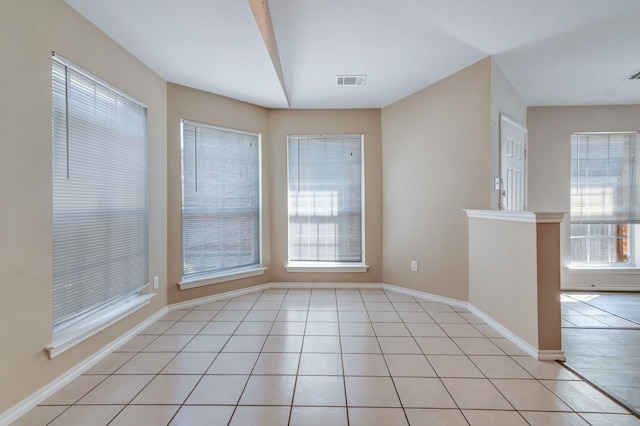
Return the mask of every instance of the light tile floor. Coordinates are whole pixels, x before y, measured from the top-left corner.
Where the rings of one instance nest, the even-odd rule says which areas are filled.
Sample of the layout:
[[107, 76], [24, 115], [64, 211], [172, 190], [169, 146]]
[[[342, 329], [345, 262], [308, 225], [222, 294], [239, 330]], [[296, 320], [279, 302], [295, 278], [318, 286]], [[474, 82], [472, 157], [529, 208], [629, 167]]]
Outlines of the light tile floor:
[[587, 425], [640, 425], [640, 420], [558, 364], [533, 360], [468, 311], [443, 304], [382, 290], [282, 290], [274, 289], [171, 312], [21, 418], [16, 425], [312, 425]]
[[567, 360], [567, 365], [636, 412], [640, 413], [640, 293], [564, 293], [562, 297], [563, 347]]

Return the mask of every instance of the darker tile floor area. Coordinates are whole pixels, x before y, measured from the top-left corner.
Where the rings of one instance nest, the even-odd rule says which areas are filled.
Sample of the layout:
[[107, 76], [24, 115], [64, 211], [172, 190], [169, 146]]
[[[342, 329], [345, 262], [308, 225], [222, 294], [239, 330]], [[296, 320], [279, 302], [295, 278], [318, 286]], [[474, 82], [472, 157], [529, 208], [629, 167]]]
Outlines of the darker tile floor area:
[[563, 293], [562, 300], [563, 346], [567, 360], [566, 364], [587, 379], [636, 412], [640, 414], [640, 293]]

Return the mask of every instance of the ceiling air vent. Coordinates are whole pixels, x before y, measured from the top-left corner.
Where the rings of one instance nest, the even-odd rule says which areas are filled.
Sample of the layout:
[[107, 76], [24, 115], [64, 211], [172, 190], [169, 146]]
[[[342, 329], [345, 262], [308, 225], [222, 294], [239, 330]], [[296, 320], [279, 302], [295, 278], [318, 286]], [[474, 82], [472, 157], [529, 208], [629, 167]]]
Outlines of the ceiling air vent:
[[366, 83], [366, 75], [337, 75], [336, 78], [336, 86], [364, 86]]
[[635, 72], [626, 79], [630, 80], [640, 80], [640, 70], [639, 70]]

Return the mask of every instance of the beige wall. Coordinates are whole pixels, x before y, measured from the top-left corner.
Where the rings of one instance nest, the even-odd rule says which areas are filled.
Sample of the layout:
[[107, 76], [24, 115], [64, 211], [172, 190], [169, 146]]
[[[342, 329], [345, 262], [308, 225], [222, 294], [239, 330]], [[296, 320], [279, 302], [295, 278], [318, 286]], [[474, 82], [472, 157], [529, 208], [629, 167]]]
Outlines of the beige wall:
[[[3, 0], [0, 13], [0, 51], [3, 57], [0, 72], [0, 207], [0, 262], [2, 294], [0, 305], [0, 413], [14, 405], [166, 305], [166, 87], [164, 81], [60, 0]], [[138, 312], [52, 360], [47, 359], [44, 348], [52, 342], [52, 236], [51, 213], [52, 162], [51, 155], [51, 51], [56, 52], [142, 101], [148, 105], [150, 236], [150, 276], [160, 276], [160, 289], [150, 305]]]
[[[570, 136], [572, 132], [587, 131], [615, 131], [640, 130], [640, 105], [629, 105], [625, 106], [584, 106], [562, 107], [528, 107], [529, 146], [529, 208], [534, 211], [557, 211], [570, 212]], [[599, 288], [604, 289], [616, 287], [640, 288], [638, 275], [614, 273], [610, 274], [569, 273], [566, 267], [570, 262], [570, 224], [567, 216], [561, 226], [561, 276], [563, 288]]]
[[[4, 63], [0, 71], [0, 164], [0, 268], [3, 272], [0, 333], [0, 383], [11, 383], [11, 387], [0, 385], [0, 413], [16, 404], [169, 303], [180, 302], [266, 282], [383, 282], [462, 300], [468, 299], [468, 261], [467, 222], [462, 208], [490, 209], [494, 194], [490, 188], [495, 167], [495, 113], [505, 111], [517, 120], [521, 120], [521, 100], [488, 58], [382, 110], [271, 110], [166, 82], [60, 0], [4, 0], [0, 15], [0, 49]], [[160, 288], [151, 305], [50, 361], [42, 348], [51, 343], [51, 242], [51, 51], [56, 52], [148, 104], [150, 203], [150, 276], [160, 276]], [[265, 275], [182, 291], [176, 286], [181, 276], [180, 148], [179, 119], [183, 118], [261, 133], [263, 144], [263, 262], [268, 269]], [[287, 273], [284, 268], [287, 261], [287, 134], [343, 134], [365, 134], [366, 263], [371, 266], [367, 273]], [[541, 134], [539, 156], [532, 171], [533, 200], [556, 211], [554, 200], [564, 200], [564, 195], [546, 175], [544, 153], [568, 154], [568, 147], [544, 136], [546, 128], [541, 123], [536, 131]], [[418, 259], [420, 272], [410, 273], [408, 262]], [[536, 123], [544, 122], [544, 110], [529, 109], [529, 116], [543, 115]], [[555, 176], [568, 177], [568, 170], [558, 169]], [[625, 115], [638, 121], [638, 109]], [[553, 186], [551, 201], [542, 195]]]
[[[382, 156], [381, 142], [380, 110], [376, 109], [365, 110], [269, 110], [269, 133], [271, 160], [271, 191], [272, 209], [271, 222], [272, 248], [271, 279], [277, 282], [355, 282], [380, 283], [382, 279]], [[288, 260], [287, 167], [287, 137], [291, 134], [364, 134], [365, 192], [365, 261], [370, 267], [366, 273], [288, 273], [284, 268]]]
[[[168, 188], [168, 249], [167, 256], [168, 278], [168, 300], [170, 304], [243, 288], [271, 281], [270, 210], [270, 144], [268, 134], [268, 113], [264, 108], [228, 98], [179, 85], [168, 83], [167, 88]], [[180, 123], [181, 118], [236, 129], [262, 134], [262, 215], [263, 227], [262, 234], [263, 264], [268, 268], [264, 275], [185, 290], [180, 290], [177, 284], [182, 279], [181, 202], [182, 193], [181, 180], [181, 146]]]
[[553, 357], [557, 356], [562, 344], [561, 339], [559, 242], [559, 223], [542, 223], [476, 218], [469, 218], [469, 302], [477, 308], [537, 350], [554, 352]]
[[499, 191], [494, 189], [494, 178], [500, 177], [500, 117], [502, 113], [525, 127], [527, 126], [527, 106], [497, 64], [491, 58], [491, 171], [490, 182], [488, 182], [489, 192], [489, 198], [491, 202], [491, 209], [495, 210], [499, 210]]
[[[491, 60], [487, 58], [382, 110], [384, 221], [383, 279], [385, 283], [467, 301], [468, 287], [467, 220], [462, 208], [489, 209], [490, 156]], [[410, 260], [418, 260], [419, 272], [410, 272]]]
[[471, 304], [534, 347], [538, 349], [538, 308], [537, 279], [536, 224], [521, 222], [469, 218], [469, 300]]

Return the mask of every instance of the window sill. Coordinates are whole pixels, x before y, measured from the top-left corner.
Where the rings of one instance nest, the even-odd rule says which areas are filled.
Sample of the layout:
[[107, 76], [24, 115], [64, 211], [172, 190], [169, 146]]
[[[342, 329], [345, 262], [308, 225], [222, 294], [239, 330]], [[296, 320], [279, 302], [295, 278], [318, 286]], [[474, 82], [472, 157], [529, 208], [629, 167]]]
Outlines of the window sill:
[[263, 267], [256, 267], [254, 268], [237, 270], [220, 274], [208, 276], [204, 278], [192, 279], [185, 279], [178, 283], [179, 289], [184, 290], [229, 281], [261, 275], [263, 275], [267, 268]]
[[345, 263], [313, 262], [293, 262], [285, 265], [286, 272], [347, 272], [362, 273], [367, 271], [370, 265], [363, 264]]
[[613, 266], [609, 267], [605, 266], [571, 266], [571, 265], [566, 268], [569, 274], [574, 274], [578, 275], [582, 274], [587, 275], [594, 274], [592, 275], [601, 274], [624, 274], [631, 275], [640, 274], [640, 268], [636, 267], [619, 267]]
[[135, 295], [120, 302], [106, 309], [89, 316], [83, 320], [60, 331], [54, 334], [52, 343], [45, 348], [48, 354], [50, 359], [52, 359], [131, 314], [137, 311], [150, 303], [155, 294]]

